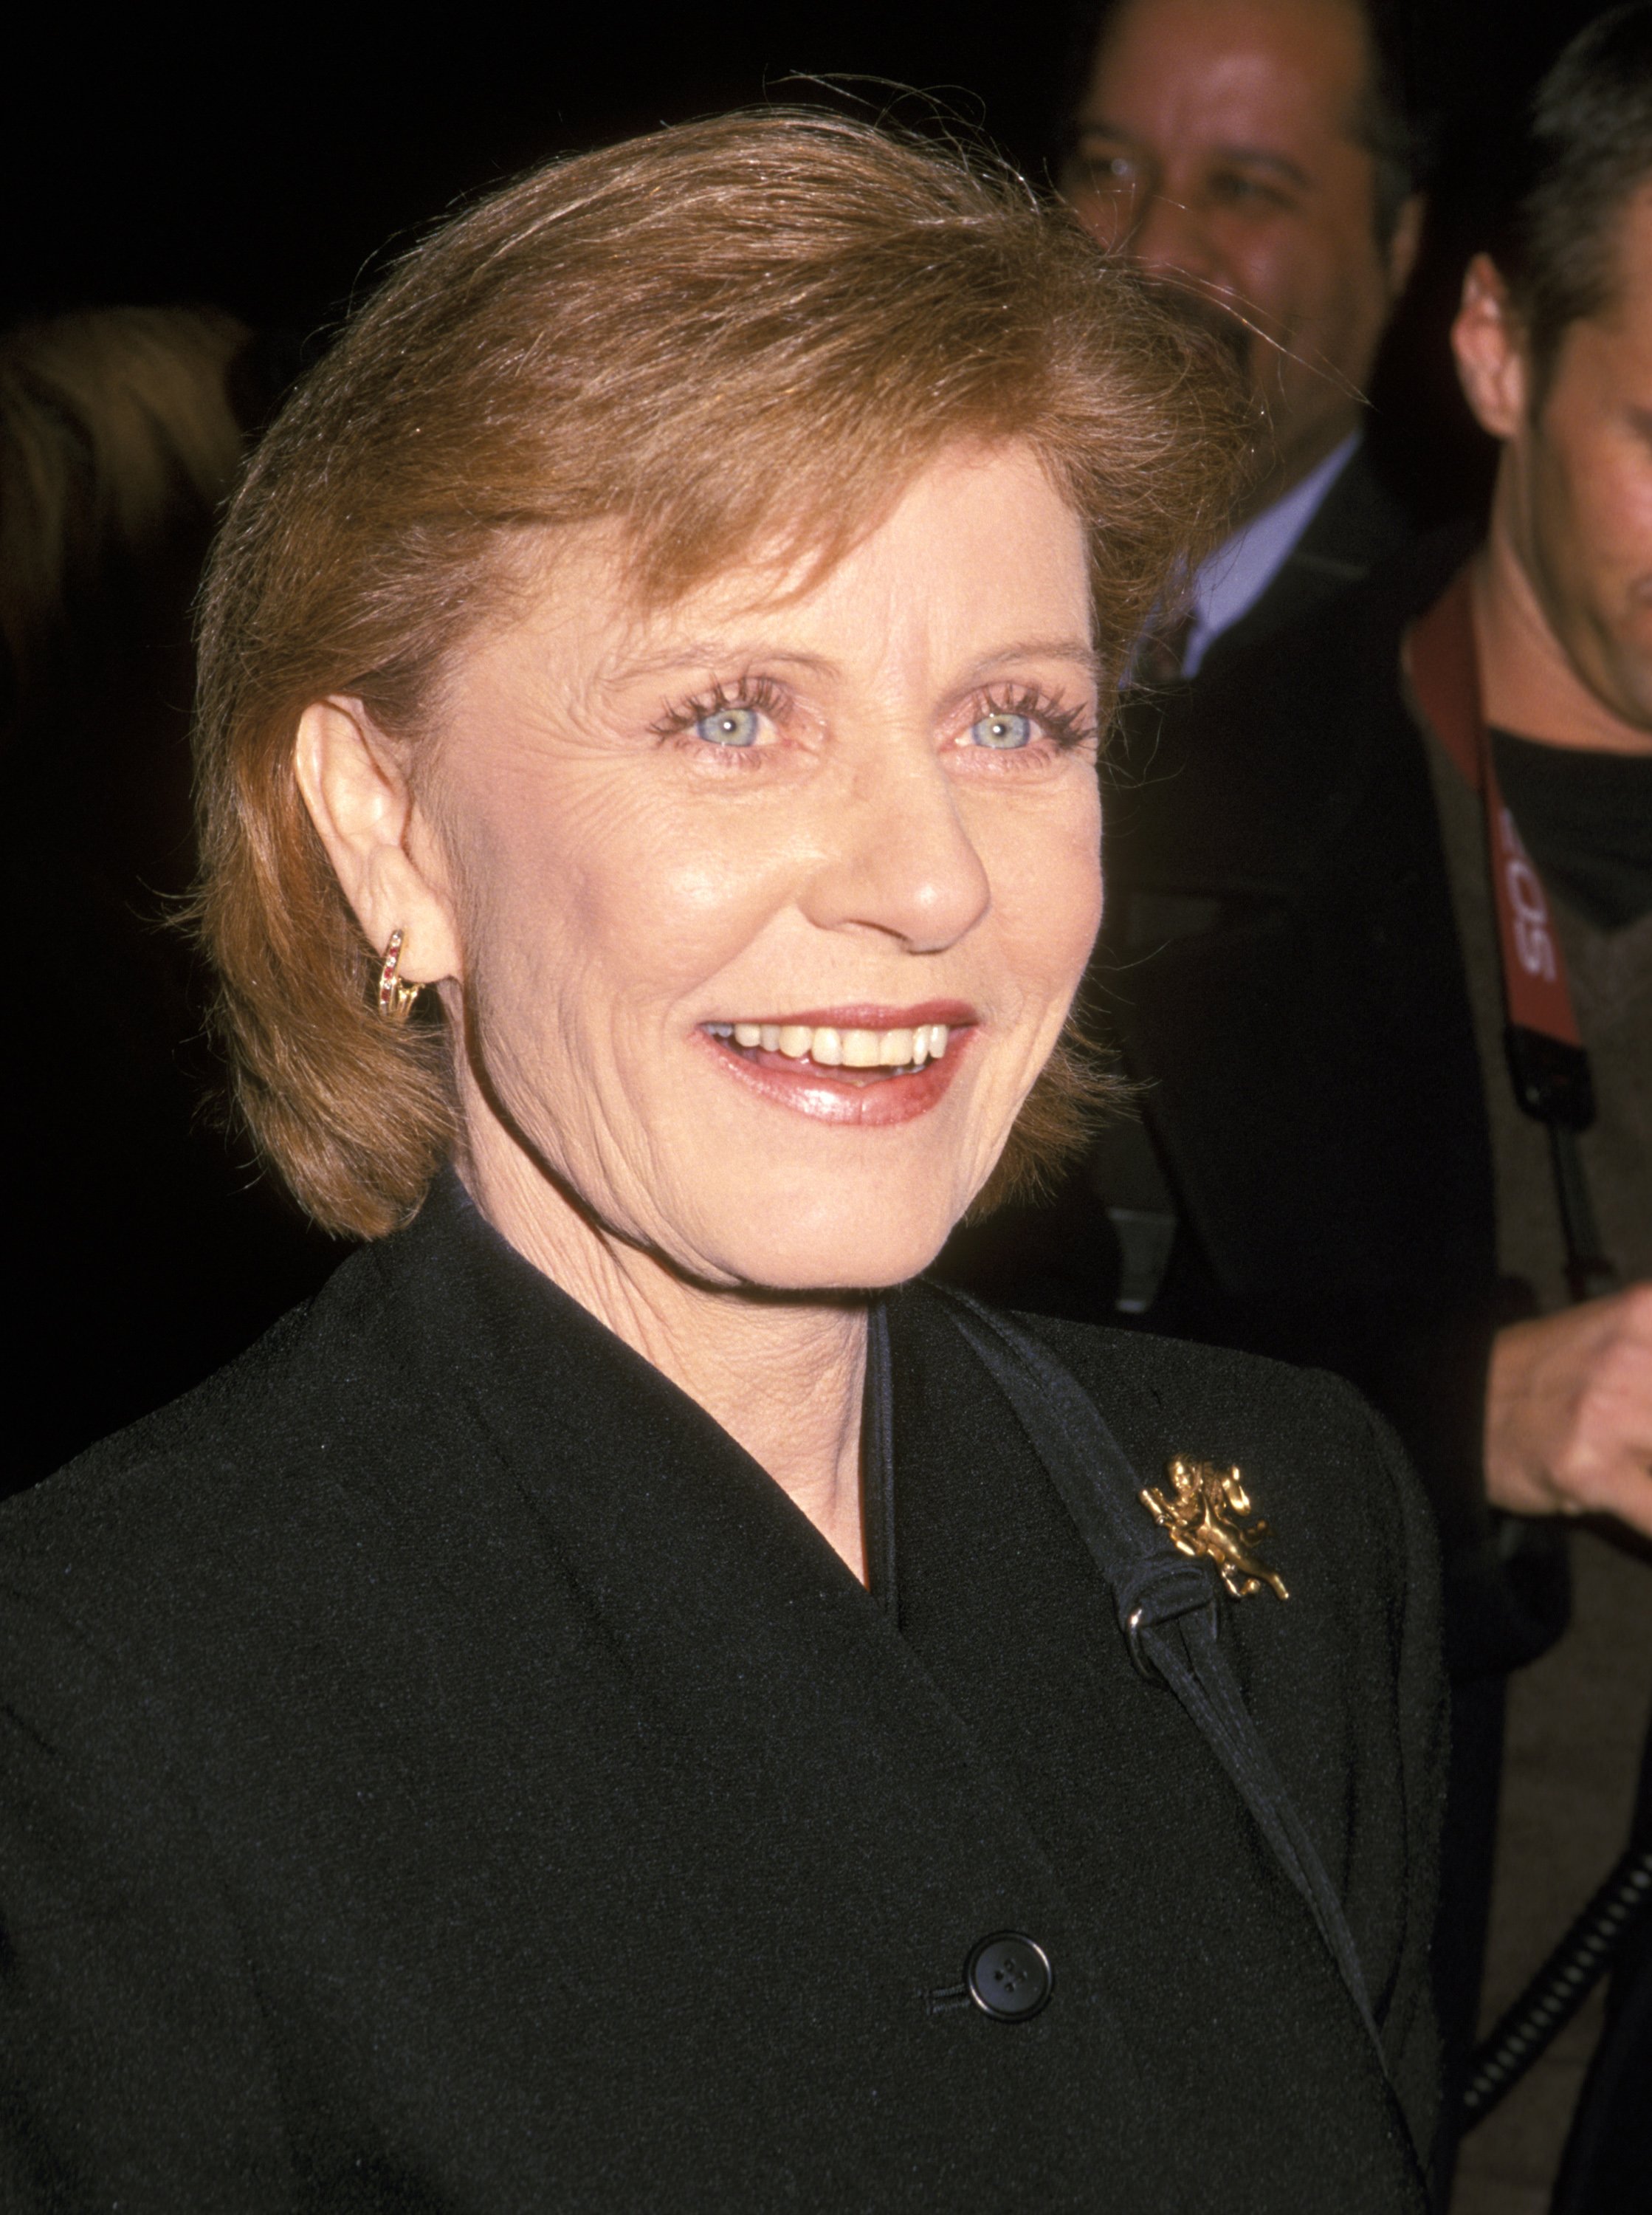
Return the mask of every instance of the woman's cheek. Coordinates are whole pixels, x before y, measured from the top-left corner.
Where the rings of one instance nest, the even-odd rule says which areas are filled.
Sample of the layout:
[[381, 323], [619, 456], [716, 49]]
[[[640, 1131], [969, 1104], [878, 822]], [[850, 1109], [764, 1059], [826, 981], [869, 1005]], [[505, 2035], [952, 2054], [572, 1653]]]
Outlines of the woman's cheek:
[[1077, 796], [1055, 836], [1049, 824], [1019, 846], [997, 904], [1010, 928], [1019, 960], [1049, 997], [1068, 997], [1077, 986], [1088, 960], [1101, 919], [1103, 893], [1099, 854], [1101, 824], [1099, 802]]

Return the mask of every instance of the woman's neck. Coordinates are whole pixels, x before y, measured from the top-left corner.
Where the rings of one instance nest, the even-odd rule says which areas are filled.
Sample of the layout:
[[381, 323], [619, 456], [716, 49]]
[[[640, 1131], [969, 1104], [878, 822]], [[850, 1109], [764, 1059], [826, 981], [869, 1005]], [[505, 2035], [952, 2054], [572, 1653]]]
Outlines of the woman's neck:
[[862, 1580], [866, 1575], [861, 1516], [860, 1439], [867, 1322], [865, 1304], [848, 1298], [774, 1296], [701, 1285], [594, 1224], [519, 1154], [498, 1162], [472, 1156], [463, 1165], [464, 1180], [481, 1212], [518, 1251], [703, 1408], [770, 1475]]

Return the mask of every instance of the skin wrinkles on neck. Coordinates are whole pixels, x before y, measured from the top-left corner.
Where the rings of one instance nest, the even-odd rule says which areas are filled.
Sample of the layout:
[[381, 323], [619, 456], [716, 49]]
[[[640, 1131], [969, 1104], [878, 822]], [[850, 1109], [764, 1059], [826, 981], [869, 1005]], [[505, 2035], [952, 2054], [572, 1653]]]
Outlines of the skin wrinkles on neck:
[[698, 1285], [583, 1215], [517, 1153], [489, 1148], [471, 1153], [460, 1164], [462, 1178], [480, 1211], [529, 1261], [694, 1400], [764, 1469], [786, 1470], [784, 1489], [863, 1583], [866, 1574], [860, 1506], [860, 1457], [867, 1328], [866, 1305], [851, 1299], [755, 1298], [745, 1289]]

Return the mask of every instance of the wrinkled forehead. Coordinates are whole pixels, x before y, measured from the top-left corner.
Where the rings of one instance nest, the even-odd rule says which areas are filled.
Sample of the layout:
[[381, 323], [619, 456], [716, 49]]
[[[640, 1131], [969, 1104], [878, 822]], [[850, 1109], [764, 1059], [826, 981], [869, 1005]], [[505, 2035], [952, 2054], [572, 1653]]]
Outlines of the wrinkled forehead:
[[633, 527], [615, 518], [524, 537], [493, 635], [512, 662], [525, 652], [557, 672], [557, 687], [591, 696], [686, 667], [726, 672], [762, 661], [788, 660], [828, 681], [874, 670], [941, 684], [1036, 641], [1092, 682], [1096, 675], [1090, 546], [1077, 512], [1029, 446], [1013, 442], [992, 448], [953, 446], [916, 471], [845, 540], [804, 531], [792, 518], [754, 531], [749, 545], [665, 592], [652, 589]]
[[978, 520], [983, 560], [990, 560], [993, 530], [1019, 514], [1037, 513], [1043, 536], [1059, 542], [1077, 591], [1087, 598], [1088, 525], [1029, 439], [958, 440], [902, 465], [896, 457], [876, 485], [862, 485], [859, 499], [791, 500], [780, 486], [767, 511], [748, 511], [735, 533], [720, 527], [696, 535], [691, 518], [672, 517], [662, 531], [650, 516], [620, 515], [524, 531], [507, 554], [506, 582], [560, 603], [568, 621], [584, 613], [636, 640], [781, 611], [829, 598], [847, 568], [879, 570], [891, 585], [921, 589], [941, 552], [957, 555], [960, 534]]

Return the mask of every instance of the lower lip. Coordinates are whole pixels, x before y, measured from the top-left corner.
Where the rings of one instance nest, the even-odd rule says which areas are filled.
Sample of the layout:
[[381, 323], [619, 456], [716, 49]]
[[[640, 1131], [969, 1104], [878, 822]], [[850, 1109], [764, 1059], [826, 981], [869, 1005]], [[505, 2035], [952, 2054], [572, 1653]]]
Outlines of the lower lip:
[[975, 1025], [952, 1029], [944, 1057], [912, 1072], [855, 1080], [848, 1076], [759, 1050], [743, 1050], [701, 1031], [695, 1035], [726, 1071], [762, 1098], [819, 1121], [863, 1127], [883, 1127], [916, 1120], [937, 1106], [945, 1095], [976, 1033]]

